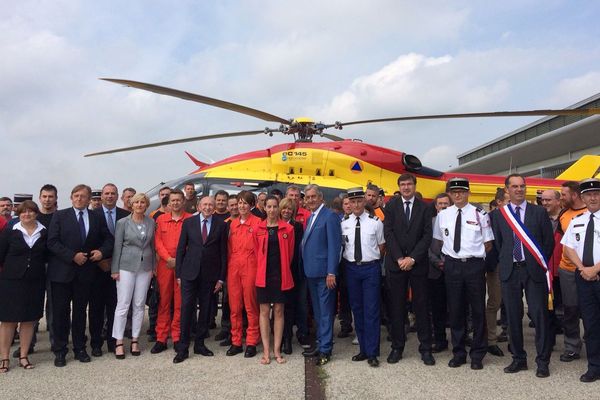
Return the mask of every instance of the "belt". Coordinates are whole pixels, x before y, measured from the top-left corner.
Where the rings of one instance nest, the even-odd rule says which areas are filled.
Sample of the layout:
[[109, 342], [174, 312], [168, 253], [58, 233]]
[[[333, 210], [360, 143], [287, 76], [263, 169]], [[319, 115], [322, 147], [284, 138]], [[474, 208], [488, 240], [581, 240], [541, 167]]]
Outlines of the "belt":
[[484, 259], [480, 257], [473, 257], [457, 258], [451, 257], [447, 255], [445, 255], [445, 259], [450, 260], [457, 262], [467, 263], [468, 262], [483, 261]]
[[373, 260], [371, 261], [363, 261], [357, 262], [347, 261], [348, 264], [350, 264], [358, 266], [363, 266], [375, 264], [379, 263], [379, 260]]
[[525, 261], [520, 261], [518, 262], [513, 262], [513, 267], [519, 268], [523, 268], [527, 265]]

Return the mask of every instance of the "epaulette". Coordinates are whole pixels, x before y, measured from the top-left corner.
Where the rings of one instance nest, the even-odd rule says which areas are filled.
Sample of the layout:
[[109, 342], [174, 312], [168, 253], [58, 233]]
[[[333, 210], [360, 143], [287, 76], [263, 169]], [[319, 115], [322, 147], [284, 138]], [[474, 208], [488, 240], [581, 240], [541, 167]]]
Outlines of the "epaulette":
[[344, 220], [345, 220], [349, 219], [349, 215], [345, 215], [343, 219]]
[[476, 211], [482, 214], [482, 215], [486, 215], [487, 213], [484, 209], [480, 207], [476, 207]]
[[379, 218], [377, 216], [373, 215], [369, 215], [369, 218], [377, 220], [379, 220]]
[[583, 212], [573, 217], [574, 218], [572, 219], [577, 218], [581, 216], [584, 215], [585, 212]]

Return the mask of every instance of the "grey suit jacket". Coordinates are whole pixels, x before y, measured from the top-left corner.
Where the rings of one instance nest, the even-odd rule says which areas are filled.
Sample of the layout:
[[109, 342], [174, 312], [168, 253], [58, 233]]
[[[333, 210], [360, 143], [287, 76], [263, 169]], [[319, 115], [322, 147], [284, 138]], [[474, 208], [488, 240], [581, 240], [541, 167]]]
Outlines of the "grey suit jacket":
[[152, 271], [155, 265], [155, 252], [154, 243], [155, 223], [153, 219], [145, 216], [143, 221], [145, 236], [141, 235], [137, 225], [130, 215], [117, 221], [115, 229], [115, 241], [111, 267], [111, 273], [117, 273], [121, 270], [133, 272], [144, 271]]

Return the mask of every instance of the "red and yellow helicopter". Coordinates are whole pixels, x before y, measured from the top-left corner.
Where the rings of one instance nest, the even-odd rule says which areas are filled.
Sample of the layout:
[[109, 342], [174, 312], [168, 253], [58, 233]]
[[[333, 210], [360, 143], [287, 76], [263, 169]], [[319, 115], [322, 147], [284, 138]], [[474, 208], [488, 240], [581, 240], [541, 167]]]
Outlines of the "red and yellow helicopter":
[[[244, 189], [255, 191], [267, 191], [277, 188], [284, 191], [286, 186], [292, 184], [300, 185], [317, 184], [324, 189], [326, 197], [331, 198], [344, 189], [373, 183], [384, 189], [387, 196], [397, 190], [396, 177], [405, 172], [411, 172], [418, 177], [418, 189], [425, 199], [432, 199], [439, 193], [445, 191], [446, 181], [457, 174], [438, 171], [422, 165], [416, 156], [356, 140], [344, 139], [325, 131], [331, 128], [341, 130], [344, 126], [397, 121], [460, 118], [563, 115], [600, 115], [600, 108], [551, 110], [510, 111], [410, 116], [355, 121], [326, 124], [306, 118], [287, 119], [262, 111], [237, 104], [200, 95], [151, 84], [128, 80], [102, 78], [107, 81], [164, 95], [168, 95], [233, 111], [280, 124], [278, 128], [217, 134], [185, 138], [108, 150], [85, 155], [86, 157], [194, 141], [266, 134], [270, 136], [274, 134], [292, 135], [295, 139], [293, 143], [280, 144], [267, 149], [236, 155], [211, 164], [202, 162], [186, 152], [199, 169], [189, 175], [167, 183], [172, 188], [181, 187], [188, 182], [193, 182], [198, 193], [213, 193], [220, 189], [235, 192]], [[561, 179], [581, 179], [598, 175], [600, 164], [600, 156], [585, 156], [556, 179], [528, 178], [528, 197], [533, 200], [538, 189], [559, 188]], [[504, 177], [488, 175], [468, 174], [458, 174], [469, 178], [471, 183], [471, 201], [487, 203], [495, 196], [496, 188], [504, 185]], [[332, 142], [311, 142], [314, 135], [332, 140]], [[152, 197], [157, 194], [158, 187], [148, 193]]]

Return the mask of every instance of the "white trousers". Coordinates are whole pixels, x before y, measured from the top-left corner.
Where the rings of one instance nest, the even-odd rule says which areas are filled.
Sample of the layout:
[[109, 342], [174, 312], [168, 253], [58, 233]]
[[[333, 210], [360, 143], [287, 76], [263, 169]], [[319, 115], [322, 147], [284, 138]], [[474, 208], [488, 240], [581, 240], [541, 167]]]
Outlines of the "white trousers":
[[116, 340], [123, 340], [124, 333], [126, 325], [128, 311], [131, 304], [132, 306], [132, 337], [137, 338], [139, 337], [143, 321], [145, 310], [145, 303], [148, 289], [150, 285], [152, 276], [152, 271], [145, 271], [133, 272], [121, 270], [119, 279], [116, 283], [117, 289], [117, 305], [115, 311], [112, 335]]

